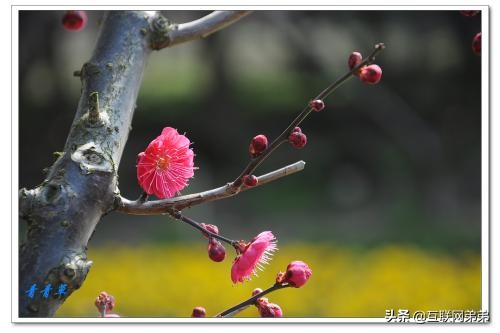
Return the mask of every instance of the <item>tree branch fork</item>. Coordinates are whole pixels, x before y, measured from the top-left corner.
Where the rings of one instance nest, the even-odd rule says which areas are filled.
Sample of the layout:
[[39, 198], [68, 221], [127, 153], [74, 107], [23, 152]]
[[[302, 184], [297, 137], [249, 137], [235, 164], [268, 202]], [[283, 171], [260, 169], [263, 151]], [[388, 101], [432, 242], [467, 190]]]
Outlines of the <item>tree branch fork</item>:
[[287, 176], [294, 174], [303, 170], [305, 166], [305, 161], [299, 161], [268, 173], [257, 177], [258, 180], [257, 185], [251, 187], [244, 185], [240, 187], [235, 185], [234, 181], [220, 187], [197, 193], [180, 196], [168, 199], [145, 201], [143, 197], [133, 201], [125, 198], [118, 193], [115, 200], [115, 209], [121, 212], [134, 215], [151, 215], [166, 214], [176, 210], [180, 210], [197, 205], [213, 201], [225, 199], [236, 195], [242, 192], [258, 187]]

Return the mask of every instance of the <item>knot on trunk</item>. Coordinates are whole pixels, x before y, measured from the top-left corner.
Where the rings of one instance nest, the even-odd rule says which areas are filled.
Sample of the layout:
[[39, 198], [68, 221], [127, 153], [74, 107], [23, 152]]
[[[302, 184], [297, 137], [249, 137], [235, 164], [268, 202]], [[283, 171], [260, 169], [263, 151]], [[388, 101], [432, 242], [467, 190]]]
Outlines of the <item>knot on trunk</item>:
[[74, 162], [79, 163], [82, 174], [89, 174], [95, 172], [111, 173], [114, 171], [114, 167], [111, 158], [107, 158], [102, 150], [93, 142], [90, 142], [79, 147], [71, 156], [71, 158]]

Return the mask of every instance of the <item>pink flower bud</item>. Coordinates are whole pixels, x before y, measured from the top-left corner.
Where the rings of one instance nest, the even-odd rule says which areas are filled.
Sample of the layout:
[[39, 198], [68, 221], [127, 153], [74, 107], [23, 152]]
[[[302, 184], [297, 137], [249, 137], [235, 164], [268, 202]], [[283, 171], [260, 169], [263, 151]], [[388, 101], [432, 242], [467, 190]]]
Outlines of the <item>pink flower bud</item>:
[[308, 265], [302, 261], [292, 261], [287, 267], [285, 278], [283, 282], [286, 282], [295, 287], [298, 288], [304, 285], [312, 274], [312, 272]]
[[71, 31], [77, 31], [81, 30], [86, 27], [87, 21], [88, 19], [86, 14], [85, 11], [66, 11], [62, 19], [63, 26], [68, 30]]
[[314, 111], [318, 112], [323, 110], [325, 107], [325, 105], [323, 101], [318, 99], [317, 100], [313, 100], [309, 102], [309, 107], [311, 107]]
[[266, 150], [268, 146], [268, 141], [266, 136], [262, 134], [261, 134], [254, 137], [251, 142], [249, 148], [250, 155], [253, 157], [259, 156], [262, 152]]
[[302, 132], [301, 128], [297, 126], [297, 127], [294, 128], [292, 132], [297, 132], [302, 133]]
[[272, 303], [268, 303], [257, 307], [261, 317], [266, 318], [278, 318], [283, 316], [283, 313], [279, 305]]
[[359, 74], [360, 80], [365, 83], [370, 84], [376, 84], [381, 80], [382, 74], [382, 70], [379, 66], [375, 64], [370, 64], [372, 65], [365, 66], [360, 69]]
[[304, 147], [307, 143], [307, 137], [304, 133], [298, 132], [292, 132], [289, 137], [289, 141], [295, 148], [300, 149]]
[[473, 52], [478, 55], [481, 55], [481, 32], [480, 32], [476, 34], [473, 39], [472, 46]]
[[478, 10], [470, 10], [466, 11], [460, 11], [460, 13], [464, 16], [469, 17], [477, 15], [477, 14], [481, 12]]
[[202, 318], [206, 317], [206, 311], [204, 307], [198, 306], [200, 307], [196, 307], [193, 309], [191, 317], [196, 318]]
[[252, 292], [252, 296], [254, 296], [258, 294], [262, 293], [263, 290], [260, 288], [255, 288]]
[[348, 68], [351, 70], [362, 62], [362, 57], [361, 53], [357, 52], [352, 52], [349, 57], [348, 60]]
[[[219, 231], [217, 226], [210, 224], [200, 223], [201, 226], [208, 231], [213, 233], [215, 234], [219, 234]], [[208, 233], [202, 231], [202, 233], [205, 237], [210, 239], [211, 238]]]
[[213, 239], [210, 239], [208, 245], [208, 255], [210, 259], [216, 262], [220, 262], [224, 260], [225, 256], [225, 249], [223, 245], [217, 240]]
[[108, 294], [109, 293], [102, 291], [97, 297], [94, 303], [100, 313], [105, 317], [115, 317], [113, 316], [120, 317], [117, 315], [115, 315], [111, 313], [111, 312], [115, 306], [115, 300], [113, 296]]
[[269, 303], [269, 301], [267, 297], [259, 297], [261, 298], [257, 298], [256, 303], [257, 304], [255, 304], [258, 308], [265, 305]]
[[254, 175], [245, 175], [243, 178], [243, 182], [246, 186], [251, 187], [256, 186], [258, 182], [258, 180], [256, 176]]

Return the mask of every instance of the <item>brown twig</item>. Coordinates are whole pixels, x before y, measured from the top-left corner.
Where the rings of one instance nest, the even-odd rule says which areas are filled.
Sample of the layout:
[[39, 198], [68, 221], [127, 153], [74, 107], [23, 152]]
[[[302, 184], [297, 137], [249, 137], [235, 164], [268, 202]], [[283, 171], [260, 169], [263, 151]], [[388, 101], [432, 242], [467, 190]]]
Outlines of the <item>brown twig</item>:
[[290, 286], [287, 284], [278, 284], [278, 283], [260, 293], [255, 295], [248, 299], [228, 309], [219, 313], [214, 317], [228, 317], [234, 315], [248, 306], [254, 304], [258, 298], [262, 297], [267, 294], [277, 290], [285, 288]]
[[[233, 182], [231, 185], [236, 192], [243, 185], [243, 177], [246, 175], [252, 174], [261, 163], [276, 149], [283, 143], [288, 141], [288, 137], [291, 133], [311, 112], [313, 110], [309, 104], [308, 104], [290, 124], [269, 146], [269, 147], [258, 156], [252, 159], [238, 177]], [[379, 43], [374, 46], [374, 51], [358, 65], [330, 85], [314, 98], [313, 100], [323, 100], [332, 93], [350, 78], [355, 75], [360, 68], [375, 61], [375, 56], [385, 48], [384, 43]]]
[[172, 217], [176, 219], [186, 223], [191, 226], [199, 230], [203, 233], [207, 234], [211, 237], [218, 239], [227, 243], [233, 246], [238, 242], [234, 240], [233, 240], [212, 232], [206, 229], [198, 222], [194, 220], [183, 215], [180, 211], [172, 210], [168, 212]]
[[[202, 192], [166, 199], [150, 201], [138, 200], [132, 201], [120, 196], [117, 197], [116, 204], [116, 209], [122, 212], [135, 215], [155, 215], [170, 212], [172, 209], [179, 210], [199, 204], [224, 199], [236, 195], [238, 192], [232, 191], [231, 183], [220, 187]], [[258, 181], [257, 185], [252, 187], [244, 186], [240, 189], [240, 192], [260, 186], [281, 178], [303, 170], [305, 165], [305, 161], [299, 161], [292, 164], [258, 177]]]

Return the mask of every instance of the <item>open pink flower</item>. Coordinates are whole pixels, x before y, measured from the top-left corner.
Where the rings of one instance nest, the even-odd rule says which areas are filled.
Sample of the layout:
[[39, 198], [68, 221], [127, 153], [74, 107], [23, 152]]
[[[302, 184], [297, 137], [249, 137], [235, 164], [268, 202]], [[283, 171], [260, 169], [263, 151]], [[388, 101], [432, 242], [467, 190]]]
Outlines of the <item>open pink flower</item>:
[[188, 185], [188, 179], [194, 176], [193, 151], [189, 148], [190, 142], [187, 137], [178, 133], [176, 129], [169, 127], [165, 127], [160, 135], [149, 144], [145, 151], [138, 154], [137, 167], [137, 175], [138, 181], [141, 187], [146, 193], [155, 195], [160, 199], [173, 197], [178, 192]]
[[252, 239], [250, 243], [239, 242], [239, 254], [234, 261], [231, 270], [231, 278], [233, 283], [242, 282], [246, 279], [249, 280], [252, 273], [256, 275], [256, 268], [263, 270], [262, 264], [268, 262], [272, 253], [277, 250], [276, 239], [271, 231], [264, 231]]

